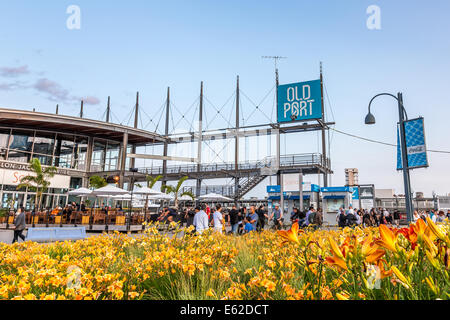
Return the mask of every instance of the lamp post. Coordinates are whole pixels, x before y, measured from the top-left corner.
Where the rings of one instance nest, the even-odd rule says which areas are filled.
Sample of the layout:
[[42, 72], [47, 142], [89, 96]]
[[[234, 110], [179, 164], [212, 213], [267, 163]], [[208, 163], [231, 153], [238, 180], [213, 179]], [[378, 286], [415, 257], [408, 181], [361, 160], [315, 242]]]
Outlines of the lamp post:
[[132, 204], [133, 199], [134, 181], [134, 173], [139, 171], [138, 170], [137, 168], [130, 168], [130, 172], [132, 172], [131, 185], [131, 199], [130, 203], [129, 214], [127, 226], [127, 231], [130, 231], [131, 219], [132, 212], [132, 208], [133, 202]]
[[388, 93], [382, 93], [373, 97], [369, 104], [368, 113], [365, 119], [365, 124], [370, 125], [375, 124], [375, 118], [371, 112], [371, 104], [377, 97], [382, 96], [388, 96], [392, 97], [397, 100], [398, 104], [399, 119], [400, 131], [400, 141], [402, 157], [402, 167], [404, 184], [405, 196], [407, 218], [408, 224], [412, 221], [412, 216], [414, 208], [412, 202], [409, 169], [407, 154], [407, 151], [404, 122], [409, 119], [403, 104], [403, 98], [402, 93], [398, 93], [397, 97], [392, 94]]

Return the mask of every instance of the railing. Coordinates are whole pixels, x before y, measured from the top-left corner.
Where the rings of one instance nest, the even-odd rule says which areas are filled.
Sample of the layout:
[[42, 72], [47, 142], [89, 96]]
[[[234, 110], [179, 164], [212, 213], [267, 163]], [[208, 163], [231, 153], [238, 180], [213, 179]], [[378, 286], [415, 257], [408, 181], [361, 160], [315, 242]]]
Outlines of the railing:
[[[310, 154], [286, 155], [280, 158], [280, 167], [305, 166], [311, 166], [316, 165], [327, 168], [331, 167], [329, 158], [324, 161], [322, 154], [312, 153]], [[251, 161], [241, 162], [237, 165], [239, 170], [251, 170], [260, 169], [266, 167], [276, 167], [276, 157], [267, 157], [258, 161]], [[204, 164], [200, 165], [200, 172], [210, 172], [231, 171], [235, 170], [235, 163], [214, 163], [212, 164]], [[167, 167], [167, 174], [195, 173], [199, 172], [197, 164], [191, 164], [189, 165], [175, 165]], [[155, 175], [163, 174], [163, 169], [162, 165], [157, 167], [147, 168], [139, 168], [139, 172], [144, 174]]]

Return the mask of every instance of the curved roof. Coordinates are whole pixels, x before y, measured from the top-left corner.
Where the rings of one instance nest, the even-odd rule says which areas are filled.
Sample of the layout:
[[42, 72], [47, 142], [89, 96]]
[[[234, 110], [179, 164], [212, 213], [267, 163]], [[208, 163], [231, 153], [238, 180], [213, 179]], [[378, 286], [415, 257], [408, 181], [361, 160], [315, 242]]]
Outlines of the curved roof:
[[142, 144], [162, 142], [166, 139], [158, 134], [144, 130], [121, 125], [117, 124], [83, 118], [54, 114], [8, 109], [0, 108], [0, 126], [15, 127], [22, 128], [64, 132], [64, 133], [75, 134], [98, 137], [122, 142], [124, 133], [128, 132], [128, 144]]

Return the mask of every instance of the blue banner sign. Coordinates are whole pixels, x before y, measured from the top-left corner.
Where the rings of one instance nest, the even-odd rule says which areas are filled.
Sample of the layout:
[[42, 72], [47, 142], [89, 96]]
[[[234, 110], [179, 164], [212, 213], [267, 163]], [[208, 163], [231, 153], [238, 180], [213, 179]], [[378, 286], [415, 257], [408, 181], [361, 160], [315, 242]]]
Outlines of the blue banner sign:
[[[404, 122], [406, 144], [407, 150], [408, 165], [409, 169], [429, 167], [428, 162], [425, 139], [424, 122], [424, 118], [416, 118], [418, 119], [409, 120]], [[400, 128], [398, 128], [397, 151], [397, 170], [403, 170], [402, 161], [402, 157], [400, 143]]]
[[281, 191], [281, 186], [279, 185], [274, 185], [272, 186], [267, 186], [267, 193], [280, 193]]
[[278, 86], [278, 123], [317, 119], [322, 119], [322, 103], [321, 84], [320, 80], [311, 81]]
[[349, 192], [353, 193], [354, 189], [353, 187], [323, 187], [325, 188], [321, 188], [321, 192], [325, 193], [344, 192]]

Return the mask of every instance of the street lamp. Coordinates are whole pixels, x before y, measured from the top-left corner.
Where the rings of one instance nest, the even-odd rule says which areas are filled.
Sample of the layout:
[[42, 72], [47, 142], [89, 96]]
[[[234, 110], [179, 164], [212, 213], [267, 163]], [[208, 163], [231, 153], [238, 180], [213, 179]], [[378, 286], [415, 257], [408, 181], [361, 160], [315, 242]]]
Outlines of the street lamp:
[[127, 231], [130, 231], [131, 220], [133, 200], [134, 181], [134, 173], [139, 171], [138, 170], [137, 168], [130, 168], [130, 172], [132, 172], [131, 185], [131, 198], [129, 211], [129, 215], [127, 227]]
[[371, 112], [371, 104], [377, 97], [382, 96], [390, 96], [397, 100], [398, 104], [399, 119], [400, 131], [400, 141], [402, 157], [402, 167], [404, 184], [405, 194], [406, 207], [407, 219], [408, 223], [412, 222], [412, 214], [414, 209], [413, 207], [411, 195], [411, 188], [410, 181], [408, 160], [407, 155], [407, 150], [405, 134], [405, 129], [404, 125], [405, 119], [408, 120], [407, 114], [403, 104], [403, 98], [402, 93], [398, 93], [397, 97], [392, 94], [388, 93], [382, 93], [373, 97], [369, 104], [368, 113], [365, 119], [365, 124], [372, 125], [376, 123], [375, 117]]

